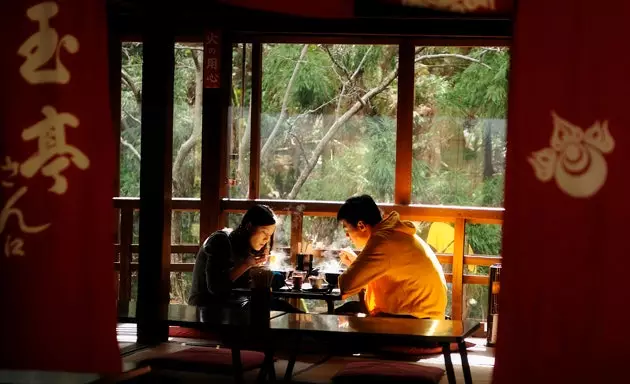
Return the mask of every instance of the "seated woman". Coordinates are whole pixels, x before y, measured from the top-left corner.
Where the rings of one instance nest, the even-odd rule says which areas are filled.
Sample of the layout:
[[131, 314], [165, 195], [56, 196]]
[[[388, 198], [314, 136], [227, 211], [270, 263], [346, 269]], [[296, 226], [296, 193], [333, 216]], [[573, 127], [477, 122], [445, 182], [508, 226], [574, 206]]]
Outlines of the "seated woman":
[[[247, 211], [238, 227], [234, 231], [224, 230], [216, 231], [205, 240], [197, 255], [193, 272], [193, 278], [190, 296], [188, 300], [188, 304], [203, 307], [222, 307], [247, 308], [249, 301], [247, 297], [232, 293], [232, 288], [250, 288], [250, 282], [249, 270], [253, 267], [265, 264], [269, 256], [269, 251], [273, 246], [273, 238], [276, 226], [276, 220], [273, 211], [265, 205], [255, 205]], [[271, 305], [271, 309], [286, 312], [301, 312], [285, 301], [273, 299]]]

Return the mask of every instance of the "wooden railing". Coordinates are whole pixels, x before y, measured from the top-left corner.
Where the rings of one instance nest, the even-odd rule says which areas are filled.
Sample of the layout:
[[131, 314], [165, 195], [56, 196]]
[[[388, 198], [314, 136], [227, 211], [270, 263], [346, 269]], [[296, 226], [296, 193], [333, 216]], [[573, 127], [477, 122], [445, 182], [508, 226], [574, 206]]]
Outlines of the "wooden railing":
[[[489, 276], [464, 274], [464, 265], [489, 266], [502, 260], [501, 256], [465, 255], [465, 224], [503, 224], [503, 208], [464, 207], [417, 205], [378, 204], [386, 212], [394, 210], [400, 213], [402, 218], [415, 221], [436, 222], [449, 222], [455, 225], [454, 254], [437, 254], [441, 264], [452, 264], [452, 273], [446, 274], [447, 282], [452, 283], [452, 318], [461, 320], [463, 312], [463, 284], [488, 284]], [[297, 253], [298, 243], [302, 241], [302, 223], [305, 216], [321, 216], [334, 217], [343, 202], [313, 201], [223, 199], [221, 203], [222, 213], [242, 213], [255, 204], [265, 204], [270, 206], [277, 214], [291, 216], [291, 255]], [[116, 246], [116, 251], [119, 255], [119, 262], [115, 262], [115, 268], [120, 272], [119, 301], [129, 301], [131, 294], [131, 272], [138, 269], [138, 263], [132, 262], [132, 254], [139, 252], [139, 245], [132, 244], [133, 232], [133, 215], [140, 207], [139, 198], [114, 198], [114, 208], [120, 210], [120, 217], [118, 238], [119, 242]], [[174, 198], [172, 202], [172, 211], [198, 211], [202, 208], [200, 199], [187, 198]], [[172, 244], [171, 253], [197, 253], [200, 244]], [[172, 272], [192, 272], [194, 263], [174, 263], [169, 265]]]

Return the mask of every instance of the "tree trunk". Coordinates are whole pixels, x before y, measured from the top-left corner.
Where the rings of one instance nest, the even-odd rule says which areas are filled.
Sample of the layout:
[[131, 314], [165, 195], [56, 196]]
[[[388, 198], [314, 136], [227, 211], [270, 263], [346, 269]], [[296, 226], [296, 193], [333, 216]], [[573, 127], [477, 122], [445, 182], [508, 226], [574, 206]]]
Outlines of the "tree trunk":
[[493, 177], [494, 173], [493, 162], [492, 135], [492, 122], [488, 120], [484, 122], [483, 140], [484, 158], [483, 177], [484, 181]]

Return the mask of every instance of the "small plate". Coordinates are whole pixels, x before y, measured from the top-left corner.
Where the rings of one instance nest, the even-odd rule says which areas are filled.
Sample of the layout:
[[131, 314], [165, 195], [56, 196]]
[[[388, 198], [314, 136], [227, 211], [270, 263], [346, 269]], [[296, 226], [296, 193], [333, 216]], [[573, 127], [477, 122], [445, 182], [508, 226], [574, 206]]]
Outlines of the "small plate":
[[314, 288], [309, 284], [304, 284], [301, 290], [305, 292], [327, 292], [329, 289], [329, 285], [327, 284], [325, 284], [321, 287], [323, 288]]

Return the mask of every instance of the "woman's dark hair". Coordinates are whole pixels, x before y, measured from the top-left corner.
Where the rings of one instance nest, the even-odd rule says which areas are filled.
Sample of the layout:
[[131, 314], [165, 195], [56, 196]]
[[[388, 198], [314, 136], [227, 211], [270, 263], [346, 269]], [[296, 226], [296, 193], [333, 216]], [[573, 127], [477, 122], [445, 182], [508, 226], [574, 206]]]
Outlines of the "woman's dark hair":
[[382, 213], [371, 196], [367, 195], [362, 195], [348, 198], [339, 210], [337, 216], [338, 221], [343, 220], [355, 227], [356, 227], [359, 221], [363, 221], [365, 224], [374, 226], [382, 221]]
[[[238, 239], [236, 246], [237, 250], [242, 245], [243, 248], [249, 249], [249, 252], [255, 254], [260, 254], [264, 253], [264, 248], [258, 251], [250, 249], [249, 242], [251, 235], [256, 228], [260, 226], [267, 226], [276, 224], [276, 218], [272, 209], [265, 205], [254, 205], [246, 212], [237, 228], [232, 232], [231, 237]], [[272, 235], [269, 242], [269, 248], [273, 249], [274, 236]]]

